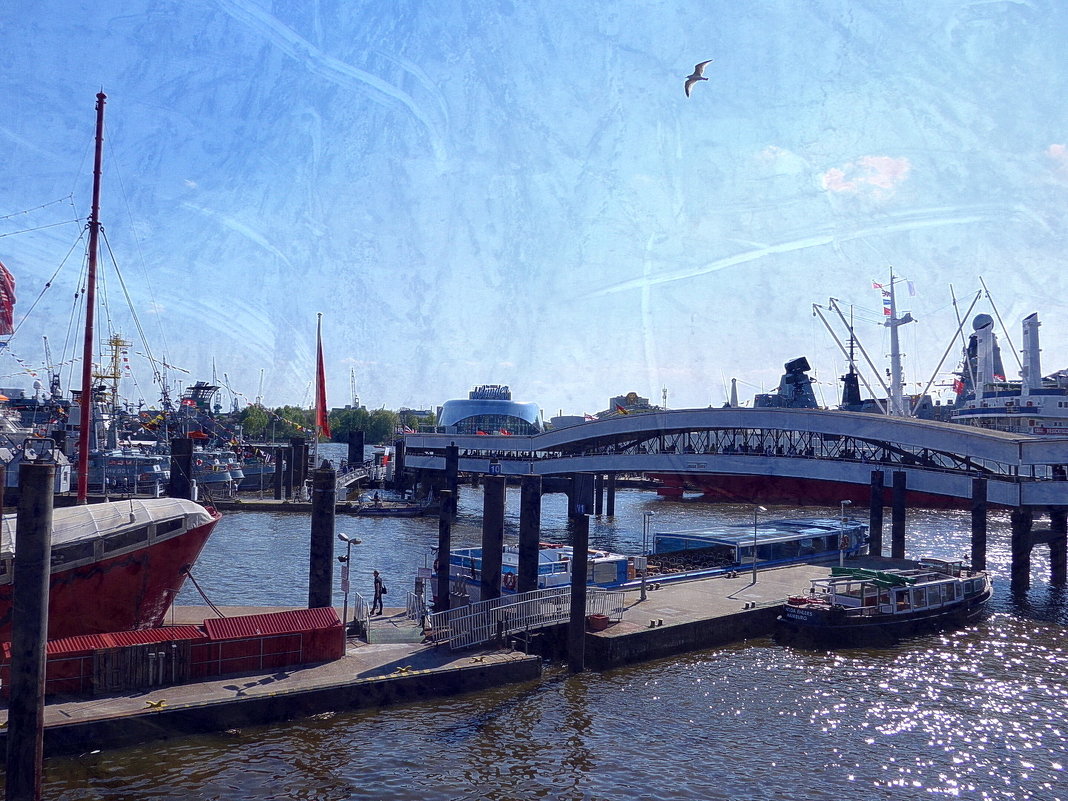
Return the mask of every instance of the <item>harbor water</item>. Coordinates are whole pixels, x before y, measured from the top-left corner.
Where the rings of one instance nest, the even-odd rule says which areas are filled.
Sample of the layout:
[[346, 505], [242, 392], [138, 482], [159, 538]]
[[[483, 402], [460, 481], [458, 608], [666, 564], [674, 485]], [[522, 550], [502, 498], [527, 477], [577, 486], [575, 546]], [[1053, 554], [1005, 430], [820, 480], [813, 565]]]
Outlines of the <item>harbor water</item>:
[[[572, 674], [551, 665], [540, 682], [383, 710], [335, 713], [279, 725], [150, 743], [144, 746], [47, 760], [43, 797], [68, 801], [117, 799], [420, 799], [806, 799], [1068, 799], [1068, 593], [1049, 586], [1045, 547], [1034, 550], [1031, 592], [1015, 600], [1008, 593], [1009, 537], [1007, 513], [994, 512], [989, 525], [989, 563], [996, 591], [987, 619], [969, 629], [914, 639], [890, 648], [828, 652], [790, 648], [764, 638], [601, 673]], [[308, 515], [248, 512], [223, 518], [193, 573], [202, 589], [217, 605], [302, 605], [307, 601]], [[386, 604], [400, 605], [419, 568], [432, 562], [437, 520], [338, 517], [336, 529], [363, 541], [352, 549], [353, 590], [370, 596], [372, 569], [381, 570], [390, 589]], [[692, 529], [706, 523], [751, 521], [754, 508], [662, 500], [647, 491], [619, 491], [615, 518], [591, 517], [591, 546], [626, 552], [641, 551], [643, 512], [653, 511], [652, 530]], [[958, 558], [969, 551], [969, 513], [909, 510], [907, 554]], [[479, 543], [482, 499], [480, 490], [461, 486], [460, 517], [453, 531], [454, 548]], [[566, 498], [548, 494], [543, 501], [543, 540], [567, 540]], [[507, 538], [518, 536], [518, 489], [508, 491]], [[760, 517], [821, 514], [833, 516], [839, 511], [774, 507]], [[188, 583], [178, 603], [204, 603]]]

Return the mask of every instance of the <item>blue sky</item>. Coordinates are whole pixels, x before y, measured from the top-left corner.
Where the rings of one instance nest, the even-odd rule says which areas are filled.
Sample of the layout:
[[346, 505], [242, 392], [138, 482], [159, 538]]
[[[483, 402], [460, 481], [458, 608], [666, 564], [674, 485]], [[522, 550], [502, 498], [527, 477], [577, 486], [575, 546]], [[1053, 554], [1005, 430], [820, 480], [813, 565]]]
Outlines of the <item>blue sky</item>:
[[[721, 404], [734, 377], [743, 400], [776, 384], [783, 363], [805, 354], [814, 366], [824, 401], [834, 403], [844, 360], [811, 309], [831, 297], [856, 307], [858, 334], [875, 359], [888, 351], [874, 279], [885, 280], [891, 267], [917, 287], [901, 304], [919, 320], [901, 333], [908, 380], [925, 385], [957, 327], [950, 286], [965, 309], [983, 277], [1017, 347], [1022, 317], [1040, 312], [1045, 373], [1068, 366], [1065, 211], [1068, 194], [1068, 121], [1065, 114], [1068, 7], [1059, 2], [759, 2], [265, 2], [261, 0], [133, 1], [111, 8], [89, 3], [10, 0], [0, 10], [0, 88], [6, 101], [0, 127], [6, 179], [0, 185], [0, 258], [17, 278], [19, 329], [0, 365], [3, 386], [30, 385], [27, 369], [44, 365], [41, 337], [47, 335], [56, 363], [75, 356], [71, 305], [85, 248], [78, 222], [88, 214], [95, 92], [108, 93], [102, 221], [138, 319], [132, 319], [108, 255], [106, 290], [112, 327], [133, 341], [123, 395], [153, 404], [159, 395], [143, 352], [167, 361], [172, 383], [225, 376], [243, 403], [262, 393], [266, 404], [311, 404], [316, 314], [322, 311], [330, 405], [349, 403], [352, 370], [361, 402], [372, 407], [433, 407], [482, 383], [509, 383], [516, 399], [541, 403], [546, 415], [603, 410], [610, 396], [632, 391], [675, 407]], [[681, 85], [697, 61], [715, 58], [688, 100]]]

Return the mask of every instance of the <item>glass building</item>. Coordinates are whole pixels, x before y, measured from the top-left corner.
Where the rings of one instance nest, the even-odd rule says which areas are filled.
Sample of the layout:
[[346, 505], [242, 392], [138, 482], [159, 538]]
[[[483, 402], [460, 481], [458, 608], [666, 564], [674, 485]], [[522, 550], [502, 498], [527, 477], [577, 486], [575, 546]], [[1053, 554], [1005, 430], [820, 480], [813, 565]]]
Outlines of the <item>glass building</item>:
[[438, 423], [447, 433], [466, 434], [504, 434], [528, 436], [542, 432], [540, 409], [536, 403], [513, 402], [508, 386], [496, 385], [477, 386], [469, 394], [468, 399], [446, 400], [441, 409]]

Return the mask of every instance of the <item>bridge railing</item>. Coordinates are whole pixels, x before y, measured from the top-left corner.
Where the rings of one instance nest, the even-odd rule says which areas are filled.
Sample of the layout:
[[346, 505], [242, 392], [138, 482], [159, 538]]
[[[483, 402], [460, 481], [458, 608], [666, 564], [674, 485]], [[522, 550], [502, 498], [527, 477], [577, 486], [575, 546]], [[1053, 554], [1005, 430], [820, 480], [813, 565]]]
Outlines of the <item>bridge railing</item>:
[[[428, 615], [426, 619], [427, 638], [436, 643], [448, 642], [450, 649], [469, 647], [487, 642], [495, 638], [533, 630], [566, 622], [570, 618], [571, 596], [570, 585], [510, 595]], [[620, 620], [625, 609], [625, 595], [623, 591], [588, 588], [585, 615], [602, 614], [613, 620]]]

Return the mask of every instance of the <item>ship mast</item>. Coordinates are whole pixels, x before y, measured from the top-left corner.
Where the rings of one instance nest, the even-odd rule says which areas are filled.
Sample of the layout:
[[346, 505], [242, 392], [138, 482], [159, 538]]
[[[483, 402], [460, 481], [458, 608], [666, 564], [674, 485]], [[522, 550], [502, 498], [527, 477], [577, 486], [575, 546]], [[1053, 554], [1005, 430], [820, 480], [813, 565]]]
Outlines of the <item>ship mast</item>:
[[890, 357], [891, 363], [890, 406], [888, 413], [895, 416], [906, 416], [909, 412], [904, 408], [903, 393], [903, 384], [901, 360], [898, 332], [897, 327], [915, 321], [908, 312], [901, 318], [897, 318], [896, 299], [893, 272], [891, 268], [889, 290], [889, 316], [884, 325], [890, 329], [891, 349]]
[[96, 277], [99, 231], [99, 209], [102, 157], [104, 111], [106, 95], [101, 91], [97, 94], [94, 174], [91, 212], [88, 224], [89, 229], [87, 291], [86, 296], [86, 316], [83, 349], [78, 466], [77, 504], [87, 504], [90, 440], [92, 421], [92, 367]]

